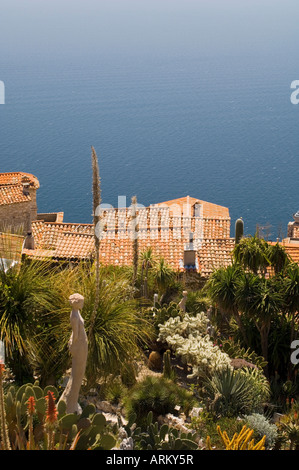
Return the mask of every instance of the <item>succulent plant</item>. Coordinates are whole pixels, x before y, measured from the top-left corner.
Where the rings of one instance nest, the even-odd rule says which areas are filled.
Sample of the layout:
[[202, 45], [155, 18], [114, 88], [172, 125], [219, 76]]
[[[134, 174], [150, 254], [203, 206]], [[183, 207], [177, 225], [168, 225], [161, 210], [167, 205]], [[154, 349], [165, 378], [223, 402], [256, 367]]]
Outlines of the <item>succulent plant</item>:
[[128, 436], [132, 439], [135, 449], [146, 450], [194, 450], [198, 449], [197, 436], [196, 434], [191, 432], [187, 433], [181, 431], [165, 423], [159, 427], [158, 422], [153, 423], [153, 413], [149, 412], [147, 416], [147, 427], [143, 430], [135, 425], [133, 414], [125, 428]]
[[[53, 444], [58, 449], [63, 441], [67, 447], [74, 445], [75, 440], [75, 449], [102, 449], [109, 450], [115, 445], [116, 441], [113, 435], [109, 433], [106, 420], [104, 415], [96, 412], [96, 408], [92, 403], [84, 407], [80, 415], [73, 413], [66, 413], [66, 405], [64, 401], [59, 401], [56, 407], [57, 415]], [[16, 441], [25, 443], [22, 448], [26, 448], [27, 432], [32, 422], [29, 418], [27, 409], [29, 399], [33, 397], [36, 416], [35, 430], [36, 440], [43, 441], [43, 437], [45, 432], [45, 427], [47, 408], [47, 396], [49, 392], [53, 398], [57, 400], [59, 394], [57, 389], [52, 386], [48, 386], [43, 389], [37, 383], [33, 384], [23, 384], [18, 390], [12, 386], [9, 388], [5, 398], [6, 420], [11, 443]]]
[[235, 241], [236, 245], [240, 241], [244, 234], [244, 222], [242, 218], [240, 218], [236, 220], [235, 227]]

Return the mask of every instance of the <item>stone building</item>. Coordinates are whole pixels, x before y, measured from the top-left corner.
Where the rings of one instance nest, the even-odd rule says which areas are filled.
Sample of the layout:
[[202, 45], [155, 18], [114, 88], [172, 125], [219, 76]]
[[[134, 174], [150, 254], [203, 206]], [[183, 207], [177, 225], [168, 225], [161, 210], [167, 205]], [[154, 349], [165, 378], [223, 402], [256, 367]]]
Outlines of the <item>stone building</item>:
[[0, 173], [0, 231], [17, 233], [25, 235], [29, 232], [31, 232], [32, 221], [37, 220], [37, 212], [36, 191], [39, 187], [39, 180], [33, 175], [28, 173], [18, 172], [14, 172], [10, 173]]
[[[127, 266], [132, 264], [133, 258], [133, 237], [137, 235], [139, 253], [141, 254], [151, 248], [154, 256], [164, 258], [165, 262], [175, 271], [179, 272], [190, 271], [199, 273], [204, 277], [208, 277], [215, 268], [228, 265], [231, 261], [231, 253], [234, 246], [234, 239], [230, 237], [230, 218], [228, 208], [208, 202], [187, 196], [181, 198], [137, 208], [136, 227], [133, 226], [133, 212], [131, 207], [102, 209], [101, 218], [101, 225], [97, 234], [100, 238], [100, 261], [102, 265]], [[55, 220], [50, 220], [49, 214], [39, 214], [36, 220], [32, 222], [32, 232], [34, 239], [35, 249], [23, 249], [24, 255], [41, 259], [46, 258], [59, 261], [66, 260], [73, 261], [93, 259], [95, 251], [93, 224], [68, 223], [63, 221], [63, 213], [58, 213]]]
[[297, 211], [293, 216], [294, 221], [289, 222], [288, 227], [287, 236], [290, 242], [293, 241], [298, 241], [299, 243], [299, 211]]

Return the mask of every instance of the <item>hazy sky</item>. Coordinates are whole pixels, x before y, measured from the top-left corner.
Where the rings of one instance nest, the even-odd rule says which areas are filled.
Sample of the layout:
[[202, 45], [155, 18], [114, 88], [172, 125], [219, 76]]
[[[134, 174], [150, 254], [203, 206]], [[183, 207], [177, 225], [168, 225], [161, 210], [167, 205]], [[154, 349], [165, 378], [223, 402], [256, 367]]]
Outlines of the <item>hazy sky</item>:
[[39, 54], [48, 55], [102, 53], [141, 54], [154, 53], [194, 53], [260, 54], [275, 53], [276, 49], [284, 48], [290, 54], [298, 51], [298, 20], [299, 4], [298, 0], [25, 0], [0, 0], [0, 59], [8, 55], [29, 58]]

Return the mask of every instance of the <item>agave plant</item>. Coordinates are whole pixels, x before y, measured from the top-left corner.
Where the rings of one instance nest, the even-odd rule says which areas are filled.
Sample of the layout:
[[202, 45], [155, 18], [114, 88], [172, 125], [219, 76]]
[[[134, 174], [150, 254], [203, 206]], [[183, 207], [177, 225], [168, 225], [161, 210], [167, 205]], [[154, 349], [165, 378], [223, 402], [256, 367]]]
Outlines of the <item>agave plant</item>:
[[216, 414], [216, 416], [237, 416], [240, 414], [249, 414], [252, 410], [252, 381], [247, 378], [246, 374], [243, 373], [230, 367], [226, 367], [221, 369], [214, 373], [212, 377], [205, 380], [203, 385], [204, 395], [208, 401], [208, 405], [212, 412]]

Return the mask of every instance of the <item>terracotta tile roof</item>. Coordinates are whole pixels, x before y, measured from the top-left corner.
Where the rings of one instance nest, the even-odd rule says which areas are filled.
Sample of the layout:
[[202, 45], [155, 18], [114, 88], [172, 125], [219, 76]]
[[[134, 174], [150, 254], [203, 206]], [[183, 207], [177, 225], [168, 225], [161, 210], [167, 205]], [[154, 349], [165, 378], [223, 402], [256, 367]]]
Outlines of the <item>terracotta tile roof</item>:
[[219, 269], [221, 267], [226, 267], [230, 265], [232, 261], [231, 255], [235, 245], [235, 242], [233, 238], [228, 239], [214, 239], [204, 240], [201, 245], [198, 249], [199, 257], [199, 270], [204, 277], [208, 277], [215, 269]]
[[7, 173], [0, 173], [0, 185], [11, 185], [27, 183], [35, 189], [37, 189], [40, 187], [38, 179], [33, 175], [28, 173], [20, 172], [11, 172]]
[[194, 211], [198, 210], [202, 211], [201, 216], [207, 218], [211, 217], [214, 218], [229, 218], [229, 208], [222, 206], [216, 204], [201, 200], [188, 196], [175, 199], [156, 204], [159, 206], [167, 206], [172, 207], [172, 210], [175, 211], [180, 209], [181, 213], [189, 214], [190, 216], [194, 215]]
[[[175, 270], [184, 270], [184, 249], [188, 247], [188, 242], [193, 242], [196, 253], [195, 263], [191, 268], [201, 271], [205, 275], [211, 272], [214, 267], [227, 263], [232, 245], [232, 239], [230, 239], [230, 220], [227, 209], [205, 203], [207, 208], [205, 217], [203, 211], [194, 215], [182, 212], [173, 214], [169, 204], [153, 205], [146, 208], [142, 207], [137, 209], [136, 230], [132, 224], [132, 208], [107, 209], [102, 212], [100, 255], [100, 262], [105, 265], [131, 265], [133, 257], [133, 240], [134, 234], [138, 233], [138, 248], [141, 253], [152, 247], [154, 256], [161, 257]], [[35, 250], [24, 250], [25, 254], [32, 256], [60, 258], [65, 259], [84, 259], [92, 257], [94, 252], [93, 224], [74, 224], [59, 222], [47, 222], [39, 220], [32, 223], [32, 231], [35, 242]], [[187, 201], [187, 197], [176, 200], [183, 204]], [[211, 209], [215, 206], [215, 217], [212, 217]]]
[[282, 240], [281, 244], [284, 248], [287, 253], [293, 262], [298, 263], [299, 265], [299, 239], [297, 240], [283, 239], [285, 240]]
[[18, 172], [14, 173], [0, 173], [0, 205], [4, 205], [18, 203], [26, 202], [32, 200], [28, 192], [24, 191], [24, 185], [28, 185], [30, 188], [37, 189], [39, 188], [39, 183], [36, 177], [27, 173]]
[[31, 198], [29, 194], [25, 194], [23, 193], [23, 189], [21, 185], [9, 185], [7, 186], [0, 186], [0, 205], [6, 205], [10, 204], [26, 202], [31, 200]]
[[23, 250], [23, 253], [30, 256], [45, 257], [50, 257], [62, 259], [90, 259], [94, 253], [93, 226], [89, 224], [48, 223], [39, 220], [32, 223], [32, 233], [35, 243], [35, 250]]

